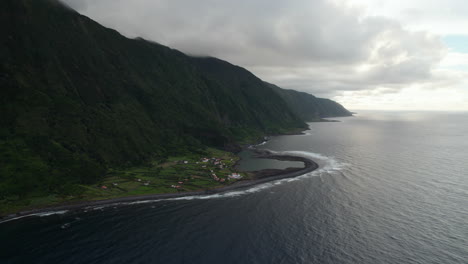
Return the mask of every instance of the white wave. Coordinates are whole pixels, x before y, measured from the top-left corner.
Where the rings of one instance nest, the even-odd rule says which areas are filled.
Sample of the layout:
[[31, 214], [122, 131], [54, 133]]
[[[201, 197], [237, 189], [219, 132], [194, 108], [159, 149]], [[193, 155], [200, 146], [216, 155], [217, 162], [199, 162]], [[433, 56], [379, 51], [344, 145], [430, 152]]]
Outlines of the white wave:
[[315, 173], [315, 174], [325, 172], [332, 173], [335, 171], [339, 171], [341, 170], [348, 165], [347, 163], [339, 162], [335, 157], [331, 156], [326, 156], [322, 154], [318, 153], [311, 152], [305, 151], [272, 151], [270, 150], [272, 153], [280, 155], [291, 155], [303, 157], [305, 158], [309, 158], [315, 161], [321, 165], [320, 168], [312, 172], [312, 174]]
[[113, 207], [117, 205], [119, 205], [122, 203], [109, 203], [111, 204], [94, 205], [93, 207], [93, 205], [82, 208], [85, 213], [89, 212], [90, 210], [95, 211], [99, 210], [102, 211], [106, 208], [111, 207]]
[[174, 198], [166, 199], [169, 200], [175, 201], [180, 200], [197, 200], [214, 199], [221, 198], [236, 197], [241, 196], [246, 194], [255, 193], [273, 186], [273, 182], [269, 182], [271, 183], [265, 183], [257, 185], [254, 186], [247, 189], [235, 191], [230, 191], [222, 193], [213, 194], [207, 195], [201, 195], [187, 196]]
[[44, 217], [52, 215], [59, 215], [64, 214], [68, 212], [68, 210], [61, 210], [59, 211], [52, 211], [44, 212], [36, 214], [32, 214], [40, 217]]
[[128, 202], [118, 203], [118, 205], [132, 205], [141, 204], [152, 203], [159, 202], [164, 200], [166, 199], [156, 199], [152, 200], [143, 200], [131, 202]]
[[308, 158], [323, 160], [329, 160], [333, 158], [331, 157], [329, 157], [319, 153], [310, 152], [306, 151], [276, 151], [268, 150], [274, 154], [283, 155], [291, 155], [303, 157]]
[[36, 216], [40, 217], [44, 217], [52, 215], [59, 215], [64, 214], [68, 212], [68, 210], [62, 210], [58, 211], [50, 211], [38, 213], [30, 214], [16, 217], [3, 220], [0, 221], [0, 224], [16, 220], [28, 217]]
[[264, 141], [260, 143], [255, 145], [251, 145], [247, 148], [249, 149], [253, 149], [259, 146], [265, 145], [268, 141]]

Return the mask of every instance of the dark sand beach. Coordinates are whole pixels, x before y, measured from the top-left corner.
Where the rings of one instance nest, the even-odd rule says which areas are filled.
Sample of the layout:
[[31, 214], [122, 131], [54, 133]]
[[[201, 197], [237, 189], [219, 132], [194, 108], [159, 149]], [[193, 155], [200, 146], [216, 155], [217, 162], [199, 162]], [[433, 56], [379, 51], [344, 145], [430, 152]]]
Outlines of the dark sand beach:
[[255, 154], [255, 158], [268, 159], [272, 159], [284, 161], [296, 161], [304, 163], [304, 168], [267, 169], [249, 172], [253, 174], [253, 179], [245, 180], [241, 180], [227, 186], [197, 191], [188, 192], [170, 193], [156, 194], [133, 196], [93, 201], [82, 201], [74, 203], [23, 211], [3, 217], [2, 221], [7, 221], [11, 219], [33, 215], [52, 211], [75, 210], [81, 209], [87, 207], [91, 207], [148, 200], [156, 200], [176, 198], [188, 196], [207, 195], [217, 194], [250, 187], [256, 185], [272, 181], [286, 178], [290, 178], [302, 175], [312, 171], [318, 168], [318, 164], [312, 160], [307, 158], [289, 155], [276, 155], [266, 150], [251, 149]]

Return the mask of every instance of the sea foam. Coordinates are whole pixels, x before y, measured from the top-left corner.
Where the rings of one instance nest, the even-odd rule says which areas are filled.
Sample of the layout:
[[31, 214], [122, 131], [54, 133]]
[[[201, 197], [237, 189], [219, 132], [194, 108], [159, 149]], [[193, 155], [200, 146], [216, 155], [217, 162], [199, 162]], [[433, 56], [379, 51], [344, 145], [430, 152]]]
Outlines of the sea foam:
[[10, 218], [4, 220], [0, 220], [0, 224], [12, 221], [21, 219], [23, 218], [36, 216], [40, 217], [44, 217], [54, 215], [59, 215], [64, 214], [68, 212], [68, 210], [61, 210], [57, 211], [50, 211], [38, 213], [35, 213], [21, 216]]

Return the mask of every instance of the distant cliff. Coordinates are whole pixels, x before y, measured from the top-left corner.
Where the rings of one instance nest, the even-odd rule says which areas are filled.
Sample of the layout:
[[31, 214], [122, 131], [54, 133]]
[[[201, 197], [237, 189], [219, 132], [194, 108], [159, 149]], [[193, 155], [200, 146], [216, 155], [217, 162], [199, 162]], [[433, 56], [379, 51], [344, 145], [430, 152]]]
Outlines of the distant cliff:
[[293, 90], [283, 89], [275, 85], [267, 83], [268, 86], [281, 96], [288, 105], [302, 120], [309, 121], [317, 121], [322, 118], [333, 117], [341, 117], [350, 116], [353, 114], [338, 103], [329, 99], [318, 98], [310, 94], [304, 92], [300, 92]]

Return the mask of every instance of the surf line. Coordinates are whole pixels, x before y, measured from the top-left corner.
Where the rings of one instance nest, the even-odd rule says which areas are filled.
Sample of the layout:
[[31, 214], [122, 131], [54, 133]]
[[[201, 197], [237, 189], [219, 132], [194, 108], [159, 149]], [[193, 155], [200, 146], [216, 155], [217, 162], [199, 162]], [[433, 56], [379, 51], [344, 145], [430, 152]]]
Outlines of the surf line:
[[198, 191], [160, 194], [153, 194], [134, 196], [116, 198], [93, 201], [86, 201], [50, 207], [34, 209], [20, 212], [7, 216], [0, 220], [0, 224], [6, 222], [31, 216], [42, 216], [55, 214], [59, 214], [72, 210], [76, 210], [101, 206], [109, 206], [122, 205], [141, 202], [142, 203], [161, 200], [175, 200], [179, 198], [198, 196], [212, 196], [218, 194], [231, 192], [261, 184], [282, 179], [291, 178], [309, 173], [319, 168], [318, 164], [310, 158], [300, 156], [296, 156], [292, 154], [278, 154], [268, 150], [249, 149], [255, 153], [255, 158], [280, 160], [285, 161], [298, 161], [304, 163], [304, 168], [298, 168], [274, 169], [268, 169], [253, 171], [253, 179], [237, 181], [231, 185], [215, 188]]

